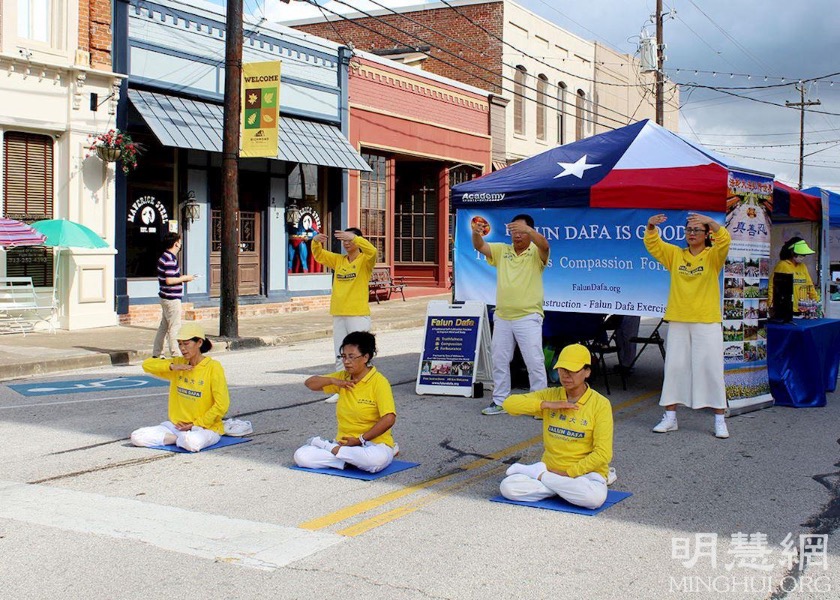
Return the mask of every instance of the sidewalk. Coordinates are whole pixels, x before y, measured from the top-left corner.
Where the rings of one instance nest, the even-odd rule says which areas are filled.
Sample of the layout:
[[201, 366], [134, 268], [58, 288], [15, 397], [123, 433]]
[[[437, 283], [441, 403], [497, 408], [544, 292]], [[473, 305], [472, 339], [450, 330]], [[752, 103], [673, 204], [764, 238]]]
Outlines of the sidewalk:
[[[58, 330], [54, 335], [46, 332], [0, 335], [0, 381], [90, 367], [138, 362], [150, 356], [157, 326], [118, 326], [74, 331]], [[218, 318], [199, 321], [214, 344], [213, 353], [230, 350], [282, 345], [307, 340], [324, 339], [326, 343], [332, 343], [332, 319], [326, 309], [302, 312], [239, 318], [239, 338], [232, 340], [217, 339], [219, 328]], [[442, 295], [414, 297], [404, 301], [396, 298], [377, 304], [370, 304], [374, 332], [423, 326], [427, 304], [431, 300], [450, 299], [449, 292]]]

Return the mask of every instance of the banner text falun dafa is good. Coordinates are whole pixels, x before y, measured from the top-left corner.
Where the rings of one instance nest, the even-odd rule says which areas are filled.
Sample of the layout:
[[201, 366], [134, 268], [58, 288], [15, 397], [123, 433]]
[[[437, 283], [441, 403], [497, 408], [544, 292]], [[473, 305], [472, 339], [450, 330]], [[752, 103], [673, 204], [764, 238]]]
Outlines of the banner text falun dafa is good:
[[242, 136], [240, 156], [244, 158], [255, 157], [276, 157], [278, 153], [280, 73], [281, 61], [243, 63], [242, 76], [242, 107], [241, 126]]

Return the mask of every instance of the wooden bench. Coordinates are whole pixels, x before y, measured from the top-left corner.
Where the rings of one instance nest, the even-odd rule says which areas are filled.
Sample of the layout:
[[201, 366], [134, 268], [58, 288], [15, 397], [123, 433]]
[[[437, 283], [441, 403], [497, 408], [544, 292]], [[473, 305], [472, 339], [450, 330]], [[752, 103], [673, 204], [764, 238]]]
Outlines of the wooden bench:
[[375, 267], [372, 272], [369, 284], [369, 292], [371, 297], [376, 299], [378, 304], [382, 299], [389, 300], [393, 292], [398, 292], [405, 302], [404, 288], [407, 287], [403, 277], [393, 278], [390, 266]]
[[56, 311], [55, 304], [49, 306], [39, 303], [38, 297], [32, 281], [31, 277], [6, 277], [0, 279], [0, 332], [11, 333], [19, 332], [24, 334], [28, 331], [32, 331], [37, 323], [42, 322], [46, 323], [50, 331], [54, 333], [54, 326], [52, 318]]

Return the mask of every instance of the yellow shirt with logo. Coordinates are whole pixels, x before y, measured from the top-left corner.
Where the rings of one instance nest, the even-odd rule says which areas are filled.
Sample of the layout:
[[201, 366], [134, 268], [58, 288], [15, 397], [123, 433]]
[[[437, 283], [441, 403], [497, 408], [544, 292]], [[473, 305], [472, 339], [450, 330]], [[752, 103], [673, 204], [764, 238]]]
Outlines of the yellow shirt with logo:
[[518, 255], [511, 244], [497, 243], [490, 243], [491, 257], [486, 261], [497, 269], [497, 283], [495, 316], [505, 320], [516, 320], [532, 314], [544, 315], [543, 308], [544, 296], [542, 276], [545, 265], [540, 257], [538, 248], [532, 241], [528, 248]]
[[776, 273], [793, 274], [793, 293], [792, 302], [794, 311], [799, 311], [798, 302], [801, 299], [806, 299], [819, 300], [820, 296], [815, 288], [806, 264], [803, 263], [797, 264], [789, 260], [781, 260], [774, 269], [773, 275], [770, 279], [768, 292], [769, 296], [769, 303], [772, 307], [774, 277]]
[[[335, 439], [340, 440], [344, 437], [357, 437], [368, 432], [383, 416], [392, 413], [396, 416], [395, 404], [390, 383], [374, 366], [361, 381], [357, 382], [351, 390], [332, 385], [324, 387], [323, 392], [331, 394], [338, 393], [339, 397], [336, 407], [338, 429]], [[391, 429], [368, 442], [383, 443], [393, 448], [394, 444]], [[350, 375], [345, 371], [339, 371], [324, 376], [344, 380], [351, 380]]]
[[607, 398], [589, 388], [577, 402], [579, 409], [552, 410], [539, 408], [542, 402], [567, 402], [566, 390], [561, 387], [554, 387], [525, 394], [509, 396], [503, 403], [504, 409], [511, 415], [542, 416], [544, 453], [541, 459], [552, 472], [565, 471], [571, 478], [591, 473], [597, 473], [607, 479], [609, 467], [613, 454], [613, 418], [611, 404]]
[[330, 302], [330, 314], [334, 316], [365, 316], [370, 315], [369, 301], [369, 282], [377, 257], [377, 250], [369, 241], [360, 236], [356, 236], [354, 240], [360, 251], [360, 255], [353, 261], [349, 261], [346, 255], [326, 251], [318, 241], [312, 241], [313, 258], [318, 262], [334, 270], [332, 291]]
[[168, 419], [173, 423], [185, 422], [223, 434], [224, 428], [222, 421], [230, 406], [230, 397], [223, 366], [217, 361], [206, 356], [190, 371], [170, 370], [170, 364], [182, 365], [188, 363], [187, 358], [177, 357], [172, 359], [151, 358], [144, 361], [141, 366], [147, 373], [170, 381], [168, 411]]
[[719, 275], [724, 265], [731, 239], [727, 230], [723, 227], [712, 234], [713, 245], [704, 249], [696, 257], [687, 249], [662, 241], [657, 230], [647, 230], [644, 238], [644, 242], [648, 252], [670, 272], [670, 288], [664, 320], [669, 321], [695, 323], [718, 323], [722, 321]]

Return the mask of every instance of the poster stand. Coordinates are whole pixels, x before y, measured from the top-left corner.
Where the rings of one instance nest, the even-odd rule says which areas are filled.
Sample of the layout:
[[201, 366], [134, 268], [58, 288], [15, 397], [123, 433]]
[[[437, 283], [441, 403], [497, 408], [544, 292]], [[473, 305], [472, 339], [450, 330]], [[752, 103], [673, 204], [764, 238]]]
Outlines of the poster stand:
[[484, 382], [491, 382], [490, 330], [485, 303], [478, 301], [469, 301], [453, 304], [443, 300], [436, 300], [428, 303], [424, 332], [424, 343], [419, 362], [416, 383], [416, 394], [450, 395], [468, 397], [482, 397]]

